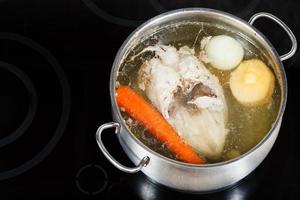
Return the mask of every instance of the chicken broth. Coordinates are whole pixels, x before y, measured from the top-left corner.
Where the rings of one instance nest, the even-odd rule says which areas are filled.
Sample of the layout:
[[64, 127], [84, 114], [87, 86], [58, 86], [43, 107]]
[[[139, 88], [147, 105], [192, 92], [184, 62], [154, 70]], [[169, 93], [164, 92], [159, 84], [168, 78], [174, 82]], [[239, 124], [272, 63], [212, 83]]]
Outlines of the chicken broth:
[[[227, 113], [226, 128], [228, 132], [226, 136], [225, 143], [221, 156], [216, 159], [210, 159], [205, 157], [207, 163], [212, 163], [224, 161], [232, 159], [248, 151], [261, 141], [263, 137], [267, 134], [276, 118], [279, 110], [281, 96], [279, 84], [275, 77], [275, 82], [274, 91], [271, 98], [266, 104], [258, 106], [246, 106], [237, 101], [233, 95], [229, 85], [230, 74], [234, 70], [218, 70], [209, 63], [204, 63], [205, 67], [214, 75], [218, 78], [223, 89], [227, 107]], [[147, 97], [146, 93], [140, 88], [138, 82], [139, 70], [144, 62], [153, 58], [155, 54], [150, 51], [140, 53], [144, 48], [158, 44], [171, 45], [179, 49], [180, 47], [187, 46], [195, 51], [195, 55], [198, 55], [202, 49], [201, 44], [202, 39], [209, 36], [224, 35], [228, 35], [235, 39], [243, 46], [244, 52], [243, 60], [257, 58], [263, 61], [265, 64], [270, 65], [264, 54], [254, 45], [245, 39], [240, 35], [218, 25], [214, 25], [207, 23], [194, 22], [192, 23], [183, 23], [163, 28], [136, 45], [124, 60], [119, 70], [117, 78], [117, 85], [127, 85], [131, 87], [148, 101], [151, 102]], [[156, 139], [133, 119], [129, 117], [126, 113], [121, 111], [122, 116], [132, 133], [149, 148], [167, 157], [178, 160], [176, 156], [166, 148], [164, 144]]]

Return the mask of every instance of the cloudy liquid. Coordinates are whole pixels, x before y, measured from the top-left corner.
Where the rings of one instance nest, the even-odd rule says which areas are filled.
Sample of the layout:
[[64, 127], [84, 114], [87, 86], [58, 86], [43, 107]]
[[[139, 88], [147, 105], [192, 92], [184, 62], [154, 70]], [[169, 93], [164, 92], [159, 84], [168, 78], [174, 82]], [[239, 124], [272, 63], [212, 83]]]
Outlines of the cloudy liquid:
[[[281, 94], [278, 81], [275, 77], [275, 87], [273, 95], [269, 102], [262, 106], [252, 107], [246, 107], [240, 104], [232, 95], [229, 85], [229, 80], [231, 71], [222, 71], [214, 68], [208, 64], [205, 64], [209, 71], [218, 77], [223, 88], [228, 108], [228, 119], [226, 127], [229, 130], [221, 158], [217, 160], [208, 160], [209, 163], [225, 161], [236, 157], [248, 151], [261, 141], [263, 137], [267, 134], [276, 118], [280, 107]], [[137, 81], [139, 68], [145, 60], [149, 60], [153, 57], [153, 53], [149, 52], [144, 53], [132, 59], [133, 57], [145, 48], [152, 45], [159, 44], [171, 45], [178, 48], [185, 45], [195, 49], [196, 55], [200, 52], [200, 42], [203, 37], [225, 34], [234, 38], [240, 42], [244, 49], [244, 60], [255, 58], [259, 58], [268, 65], [270, 64], [262, 52], [252, 44], [239, 35], [219, 26], [206, 23], [194, 23], [188, 23], [175, 25], [162, 29], [145, 39], [134, 48], [124, 61], [119, 70], [117, 80], [117, 84], [124, 85], [128, 85], [134, 89], [147, 100], [146, 94], [138, 87]], [[169, 158], [178, 160], [176, 156], [165, 147], [165, 145], [153, 137], [142, 127], [125, 113], [121, 112], [129, 128], [134, 135], [147, 146], [153, 150]], [[271, 70], [273, 71], [270, 65]]]

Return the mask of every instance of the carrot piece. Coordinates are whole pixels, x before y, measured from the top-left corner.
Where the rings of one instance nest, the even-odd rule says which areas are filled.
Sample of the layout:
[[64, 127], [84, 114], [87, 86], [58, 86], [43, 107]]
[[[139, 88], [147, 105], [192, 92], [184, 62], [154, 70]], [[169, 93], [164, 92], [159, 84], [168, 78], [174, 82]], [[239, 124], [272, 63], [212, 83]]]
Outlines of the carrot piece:
[[191, 147], [186, 143], [183, 140], [177, 133], [169, 124], [161, 114], [149, 103], [142, 97], [129, 87], [127, 86], [122, 86], [116, 89], [116, 98], [118, 106], [127, 113], [139, 123], [143, 126], [155, 137], [162, 142], [166, 144], [167, 148], [178, 156], [181, 160], [189, 163], [200, 164], [204, 164], [204, 162]]

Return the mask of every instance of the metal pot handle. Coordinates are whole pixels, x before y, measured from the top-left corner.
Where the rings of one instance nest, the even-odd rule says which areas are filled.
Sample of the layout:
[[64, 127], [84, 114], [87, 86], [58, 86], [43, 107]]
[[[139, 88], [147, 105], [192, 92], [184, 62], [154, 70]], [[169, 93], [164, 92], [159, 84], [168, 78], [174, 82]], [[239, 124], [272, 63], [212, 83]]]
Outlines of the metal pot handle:
[[281, 26], [286, 32], [290, 38], [292, 43], [292, 45], [291, 50], [287, 53], [283, 55], [280, 56], [281, 61], [288, 59], [294, 55], [297, 49], [297, 41], [295, 36], [288, 26], [281, 20], [275, 16], [269, 13], [264, 12], [260, 12], [253, 15], [250, 19], [248, 23], [251, 25], [253, 25], [253, 24], [258, 18], [262, 18], [263, 17], [268, 18], [272, 20]]
[[144, 157], [137, 166], [132, 168], [128, 167], [125, 166], [121, 164], [112, 157], [105, 147], [102, 141], [101, 136], [102, 132], [106, 129], [111, 128], [115, 128], [115, 133], [118, 134], [120, 129], [120, 124], [115, 122], [111, 122], [102, 125], [99, 127], [96, 133], [96, 140], [100, 149], [104, 155], [115, 167], [124, 172], [131, 173], [135, 173], [139, 171], [149, 163], [150, 158], [147, 156]]

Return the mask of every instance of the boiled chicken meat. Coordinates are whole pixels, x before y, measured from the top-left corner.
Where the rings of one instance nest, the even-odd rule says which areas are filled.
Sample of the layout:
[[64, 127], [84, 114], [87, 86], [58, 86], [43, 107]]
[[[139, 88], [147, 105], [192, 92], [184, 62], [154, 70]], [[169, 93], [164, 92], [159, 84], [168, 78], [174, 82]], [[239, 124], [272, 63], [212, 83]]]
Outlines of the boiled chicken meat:
[[218, 159], [222, 153], [227, 133], [226, 127], [227, 111], [227, 107], [222, 88], [217, 77], [211, 74], [205, 66], [194, 54], [193, 50], [185, 46], [178, 50], [174, 46], [159, 45], [147, 47], [141, 52], [152, 51], [156, 54], [152, 59], [144, 62], [139, 71], [139, 87], [144, 91], [151, 102], [172, 126], [184, 140], [203, 156], [209, 159]]

